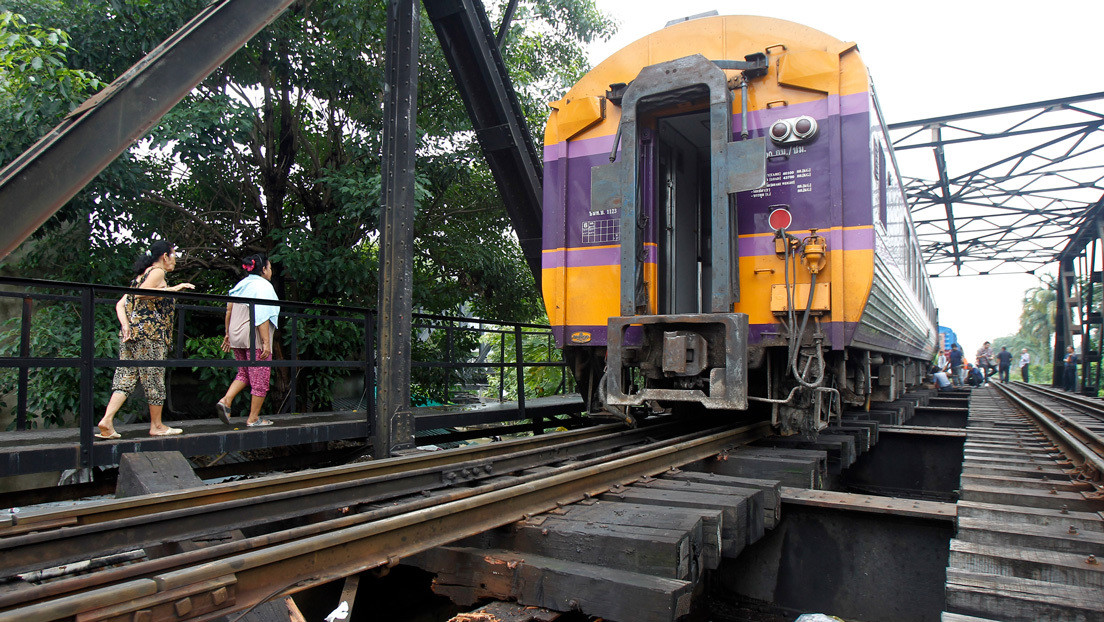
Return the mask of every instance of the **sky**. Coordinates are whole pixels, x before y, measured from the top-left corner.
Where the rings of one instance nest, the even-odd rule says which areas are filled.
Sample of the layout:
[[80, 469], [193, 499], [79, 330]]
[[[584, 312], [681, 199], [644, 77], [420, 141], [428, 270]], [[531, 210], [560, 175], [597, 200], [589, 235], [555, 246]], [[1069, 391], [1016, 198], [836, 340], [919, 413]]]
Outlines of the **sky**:
[[[763, 15], [797, 22], [817, 29], [842, 40], [856, 42], [871, 75], [887, 124], [1104, 91], [1104, 73], [1098, 67], [1104, 56], [1099, 29], [1104, 20], [1104, 1], [1064, 0], [1043, 5], [971, 0], [930, 0], [926, 2], [791, 0], [778, 3], [686, 0], [675, 2], [651, 0], [597, 0], [598, 7], [620, 23], [618, 34], [612, 40], [592, 45], [588, 53], [594, 65], [629, 43], [663, 27], [670, 20], [714, 10], [722, 14]], [[968, 354], [980, 346], [982, 341], [1017, 333], [1023, 293], [1040, 282], [1034, 275], [1018, 274], [936, 278], [931, 281], [941, 324], [954, 329]]]

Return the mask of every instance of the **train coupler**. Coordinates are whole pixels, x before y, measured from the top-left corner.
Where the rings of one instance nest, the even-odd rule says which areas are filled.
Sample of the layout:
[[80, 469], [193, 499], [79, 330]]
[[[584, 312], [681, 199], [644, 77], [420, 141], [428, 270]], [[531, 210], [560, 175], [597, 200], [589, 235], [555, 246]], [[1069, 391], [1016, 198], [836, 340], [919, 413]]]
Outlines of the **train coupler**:
[[736, 313], [616, 317], [609, 320], [609, 339], [604, 401], [606, 405], [617, 409], [666, 402], [687, 402], [700, 404], [707, 408], [743, 410], [747, 408], [747, 365], [748, 315]]

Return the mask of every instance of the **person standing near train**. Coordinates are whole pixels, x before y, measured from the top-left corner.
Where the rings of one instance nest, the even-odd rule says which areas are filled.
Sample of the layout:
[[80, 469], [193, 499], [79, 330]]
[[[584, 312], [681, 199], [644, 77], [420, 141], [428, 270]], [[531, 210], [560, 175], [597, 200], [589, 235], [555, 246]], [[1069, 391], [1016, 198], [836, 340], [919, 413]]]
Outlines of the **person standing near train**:
[[1002, 346], [1000, 352], [998, 352], [996, 356], [998, 364], [999, 381], [1003, 383], [1009, 382], [1009, 378], [1010, 366], [1012, 355], [1005, 346]]
[[[250, 322], [250, 305], [246, 303], [228, 303], [225, 318], [225, 335], [221, 346], [224, 352], [232, 352], [236, 360], [244, 362], [224, 396], [215, 404], [218, 417], [227, 425], [231, 425], [230, 420], [232, 401], [241, 390], [248, 386], [252, 396], [249, 414], [246, 423], [247, 427], [270, 426], [273, 421], [260, 418], [260, 412], [270, 386], [271, 368], [267, 366], [249, 366], [247, 361], [270, 361], [275, 330], [278, 324], [279, 305], [253, 304], [254, 314], [252, 326]], [[259, 253], [244, 258], [242, 266], [247, 275], [228, 292], [230, 296], [271, 300], [279, 300], [271, 282], [273, 266], [265, 254]], [[256, 349], [251, 351], [250, 336], [252, 331]]]
[[1066, 391], [1073, 392], [1076, 388], [1076, 369], [1079, 361], [1077, 355], [1074, 350], [1073, 346], [1068, 346], [1066, 355], [1063, 360], [1063, 386]]
[[951, 369], [950, 378], [955, 386], [961, 386], [962, 382], [961, 372], [963, 367], [963, 363], [964, 355], [958, 343], [952, 344], [949, 357], [950, 371]]
[[1027, 348], [1023, 348], [1019, 363], [1020, 370], [1022, 379], [1024, 383], [1029, 383], [1029, 376], [1030, 356]]
[[940, 350], [937, 356], [935, 366], [938, 371], [947, 372], [949, 368], [949, 359], [946, 351]]
[[981, 370], [986, 381], [994, 372], [995, 368], [993, 364], [994, 354], [989, 341], [984, 341], [982, 348], [977, 349], [975, 364]]
[[[165, 360], [174, 318], [174, 299], [154, 294], [136, 293], [123, 295], [116, 304], [116, 313], [121, 326], [119, 361], [133, 360], [152, 361]], [[165, 426], [162, 421], [162, 411], [166, 396], [164, 367], [118, 367], [115, 372], [110, 399], [104, 416], [97, 425], [98, 431], [94, 436], [101, 439], [116, 439], [122, 437], [114, 428], [113, 419], [139, 381], [143, 386], [150, 414], [150, 436], [164, 436], [181, 434], [182, 429]], [[166, 276], [176, 267], [176, 250], [167, 242], [159, 240], [152, 243], [150, 249], [139, 256], [134, 265], [136, 275], [130, 287], [143, 291], [178, 291], [195, 288], [190, 282], [168, 287]]]

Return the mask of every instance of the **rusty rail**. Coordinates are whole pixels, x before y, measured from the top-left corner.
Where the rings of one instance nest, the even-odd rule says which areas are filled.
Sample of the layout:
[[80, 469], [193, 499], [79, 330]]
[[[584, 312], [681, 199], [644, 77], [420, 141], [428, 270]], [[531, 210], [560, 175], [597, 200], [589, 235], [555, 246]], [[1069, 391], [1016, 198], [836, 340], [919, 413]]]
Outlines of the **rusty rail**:
[[58, 511], [13, 515], [8, 526], [0, 530], [0, 555], [4, 560], [3, 573], [9, 575], [139, 548], [167, 541], [178, 541], [239, 529], [275, 525], [278, 521], [295, 519], [307, 515], [439, 489], [563, 460], [588, 458], [646, 442], [653, 437], [669, 437], [692, 430], [678, 421], [627, 431], [617, 424], [441, 452], [437, 452], [181, 491], [164, 495], [152, 495], [94, 503]]
[[717, 429], [676, 438], [644, 449], [635, 448], [516, 478], [502, 478], [473, 488], [449, 489], [434, 495], [313, 524], [98, 573], [14, 591], [0, 599], [0, 621], [41, 622], [75, 617], [82, 621], [125, 619], [178, 620], [212, 620], [303, 589], [376, 567], [397, 563], [401, 558], [541, 512], [719, 453], [727, 448], [762, 438], [769, 433], [769, 424], [762, 422], [733, 429]]
[[[1098, 486], [1104, 482], [1104, 438], [1076, 421], [1069, 416], [1057, 411], [1034, 396], [1029, 396], [1021, 385], [993, 384], [1002, 394], [1032, 417], [1039, 425], [1042, 432], [1051, 439], [1081, 472], [1086, 479], [1096, 482]], [[1090, 407], [1099, 410], [1099, 405], [1091, 404], [1082, 404], [1076, 400], [1064, 399], [1060, 401], [1081, 411]], [[1037, 391], [1051, 399], [1070, 396], [1055, 396], [1049, 391]]]

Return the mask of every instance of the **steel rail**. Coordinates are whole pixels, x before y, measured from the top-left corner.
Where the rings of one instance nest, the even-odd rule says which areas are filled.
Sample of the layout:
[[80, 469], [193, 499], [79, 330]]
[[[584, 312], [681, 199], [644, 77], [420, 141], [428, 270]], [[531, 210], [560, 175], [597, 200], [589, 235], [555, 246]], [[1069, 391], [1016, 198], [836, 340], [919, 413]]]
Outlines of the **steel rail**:
[[[1023, 388], [1029, 389], [1046, 398], [1050, 399], [1077, 410], [1076, 414], [1100, 421], [1104, 420], [1104, 404], [1086, 397], [1061, 393], [1056, 390], [1037, 388], [1030, 385], [1019, 385]], [[1061, 425], [1065, 428], [1070, 429], [1078, 438], [1102, 457], [1104, 457], [1104, 440], [1097, 431], [1090, 429], [1080, 422], [1071, 417], [1051, 410], [1062, 419]]]
[[1104, 476], [1104, 439], [1088, 430], [1033, 398], [1004, 384], [994, 385], [1007, 398], [1026, 412], [1039, 423], [1044, 434], [1049, 437], [1087, 478], [1100, 482]]
[[[426, 495], [373, 507], [358, 513], [369, 502], [365, 500], [345, 508], [353, 514], [296, 527], [185, 553], [171, 557], [157, 559], [99, 573], [35, 586], [23, 586], [16, 592], [0, 592], [0, 609], [19, 603], [57, 597], [69, 592], [85, 591], [107, 583], [149, 574], [180, 566], [193, 565], [206, 562], [221, 556], [240, 553], [256, 546], [266, 546], [290, 540], [313, 536], [324, 532], [393, 516], [407, 511], [428, 508], [441, 503], [466, 498], [479, 492], [502, 488], [522, 482], [539, 479], [543, 473], [531, 473], [514, 478], [497, 478], [493, 485], [482, 484], [477, 488], [440, 489]], [[629, 448], [602, 458], [596, 458], [578, 464], [598, 463], [602, 460], [628, 456], [637, 452], [637, 448]], [[677, 444], [694, 435], [669, 439], [662, 445]]]
[[318, 513], [435, 490], [560, 461], [588, 458], [642, 443], [653, 437], [687, 432], [685, 427], [677, 423], [579, 438], [575, 435], [526, 443], [514, 443], [517, 449], [505, 453], [492, 445], [486, 452], [456, 452], [462, 460], [382, 460], [379, 469], [358, 469], [360, 477], [311, 477], [288, 476], [275, 478], [266, 486], [246, 487], [236, 495], [203, 489], [181, 492], [162, 504], [154, 494], [135, 498], [133, 507], [124, 500], [111, 501], [67, 517], [65, 511], [45, 513], [37, 524], [17, 525], [13, 529], [31, 530], [0, 539], [0, 554], [4, 559], [4, 573], [10, 575], [168, 542], [181, 541], [240, 529], [264, 527]]
[[0, 621], [43, 622], [79, 616], [84, 621], [137, 617], [158, 620], [212, 620], [303, 589], [377, 567], [396, 564], [399, 559], [609, 490], [716, 454], [731, 447], [761, 438], [769, 433], [769, 423], [761, 422], [733, 429], [715, 430], [678, 439], [674, 443], [642, 451], [630, 450], [506, 482], [500, 481], [469, 489], [447, 491], [441, 499], [419, 499], [404, 508], [386, 507], [331, 521], [143, 563], [110, 571], [119, 583], [96, 585], [95, 574], [19, 591], [22, 596], [38, 597], [14, 603], [11, 595], [5, 595]]
[[1089, 409], [1083, 412], [1088, 415], [1104, 421], [1104, 402], [1099, 399], [1081, 395], [1068, 393], [1053, 388], [1037, 385], [1026, 384], [1016, 382], [1013, 386], [1026, 389], [1078, 408]]
[[65, 509], [25, 512], [0, 518], [0, 543], [4, 537], [33, 530], [44, 524], [66, 521], [68, 525], [83, 525], [160, 512], [302, 489], [308, 487], [329, 485], [379, 476], [398, 474], [412, 470], [440, 467], [472, 460], [483, 460], [528, 449], [551, 446], [601, 436], [624, 428], [619, 424], [605, 424], [587, 428], [454, 449], [338, 466], [235, 482], [228, 482], [173, 492], [91, 502]]

